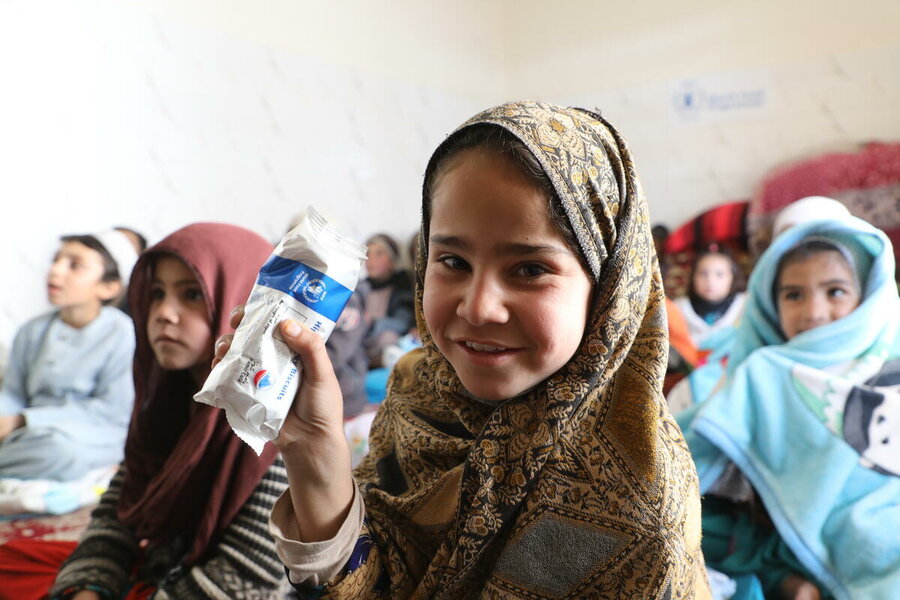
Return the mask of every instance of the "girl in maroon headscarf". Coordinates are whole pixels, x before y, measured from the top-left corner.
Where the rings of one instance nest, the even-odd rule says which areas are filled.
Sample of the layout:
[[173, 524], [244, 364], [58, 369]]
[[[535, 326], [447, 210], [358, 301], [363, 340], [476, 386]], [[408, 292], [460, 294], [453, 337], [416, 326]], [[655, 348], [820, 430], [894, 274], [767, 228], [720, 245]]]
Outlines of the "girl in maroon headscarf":
[[235, 226], [203, 223], [183, 227], [143, 254], [135, 267], [128, 294], [136, 329], [134, 368], [136, 399], [123, 463], [100, 502], [80, 543], [63, 563], [50, 590], [51, 598], [83, 600], [130, 598], [180, 599], [241, 598], [251, 589], [255, 598], [274, 598], [285, 573], [266, 529], [271, 505], [286, 486], [285, 468], [270, 444], [259, 457], [232, 433], [221, 410], [191, 400], [209, 373], [215, 337], [229, 331], [230, 308], [246, 300], [260, 266], [272, 251], [271, 245], [254, 233]]

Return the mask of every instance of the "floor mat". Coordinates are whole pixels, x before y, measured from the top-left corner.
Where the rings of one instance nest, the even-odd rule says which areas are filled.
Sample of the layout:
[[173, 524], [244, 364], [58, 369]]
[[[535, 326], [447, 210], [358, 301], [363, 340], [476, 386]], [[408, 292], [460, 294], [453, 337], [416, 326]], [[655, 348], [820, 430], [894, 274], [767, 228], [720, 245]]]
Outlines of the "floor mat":
[[77, 541], [87, 526], [90, 520], [90, 514], [94, 507], [88, 506], [63, 515], [45, 515], [0, 521], [0, 545], [12, 540], [28, 538], [32, 539], [70, 541]]

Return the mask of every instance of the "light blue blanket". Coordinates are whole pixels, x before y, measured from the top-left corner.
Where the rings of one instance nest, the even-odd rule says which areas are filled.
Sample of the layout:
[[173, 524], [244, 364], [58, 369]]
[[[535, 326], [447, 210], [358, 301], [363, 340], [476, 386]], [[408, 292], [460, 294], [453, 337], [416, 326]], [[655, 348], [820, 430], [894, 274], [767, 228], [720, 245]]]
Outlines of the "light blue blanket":
[[[724, 389], [678, 416], [698, 468], [702, 492], [714, 483], [730, 460], [734, 462], [753, 484], [779, 532], [798, 558], [837, 599], [900, 599], [900, 415], [900, 363], [891, 360], [900, 355], [898, 331], [900, 308], [895, 282], [893, 253], [885, 235], [855, 218], [847, 222], [817, 222], [797, 227], [780, 236], [760, 260], [751, 278], [748, 303], [729, 354], [728, 379]], [[861, 260], [864, 289], [863, 303], [848, 316], [785, 341], [782, 336], [772, 292], [778, 259], [800, 239], [811, 234], [830, 237], [868, 253], [871, 261]]]

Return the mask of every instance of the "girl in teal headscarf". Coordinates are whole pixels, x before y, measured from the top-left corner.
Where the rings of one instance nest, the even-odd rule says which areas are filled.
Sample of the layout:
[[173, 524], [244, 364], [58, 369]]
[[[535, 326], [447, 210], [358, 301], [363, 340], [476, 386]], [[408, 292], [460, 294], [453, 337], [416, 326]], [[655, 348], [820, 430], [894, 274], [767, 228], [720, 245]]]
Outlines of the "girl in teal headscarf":
[[762, 256], [750, 279], [747, 306], [731, 347], [725, 385], [711, 397], [679, 415], [697, 467], [704, 496], [704, 552], [709, 565], [732, 575], [757, 574], [768, 597], [807, 598], [821, 597], [883, 599], [900, 597], [900, 453], [894, 445], [900, 443], [900, 340], [897, 335], [900, 314], [891, 244], [883, 233], [856, 218], [839, 221], [815, 221], [782, 233]]

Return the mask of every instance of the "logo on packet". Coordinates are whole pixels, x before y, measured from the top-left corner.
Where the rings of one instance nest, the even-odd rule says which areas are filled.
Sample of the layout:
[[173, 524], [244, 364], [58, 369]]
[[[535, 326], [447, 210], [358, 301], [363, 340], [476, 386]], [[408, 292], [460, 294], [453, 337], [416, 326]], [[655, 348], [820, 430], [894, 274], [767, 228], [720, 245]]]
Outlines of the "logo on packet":
[[304, 287], [302, 294], [307, 301], [311, 303], [315, 303], [324, 299], [327, 293], [327, 289], [325, 283], [322, 279], [312, 279]]
[[264, 369], [255, 373], [253, 378], [254, 384], [259, 390], [266, 390], [272, 387], [275, 383], [274, 376]]

